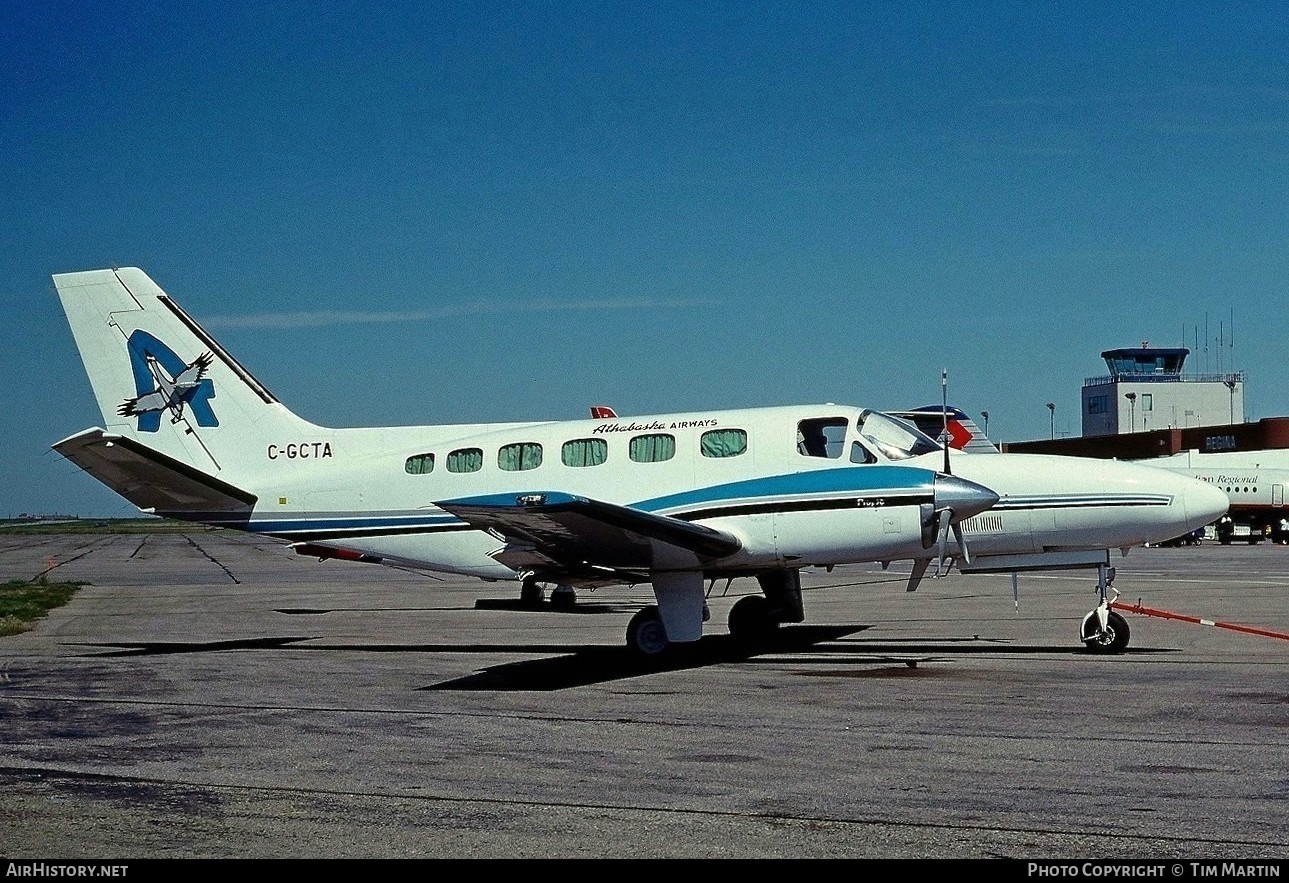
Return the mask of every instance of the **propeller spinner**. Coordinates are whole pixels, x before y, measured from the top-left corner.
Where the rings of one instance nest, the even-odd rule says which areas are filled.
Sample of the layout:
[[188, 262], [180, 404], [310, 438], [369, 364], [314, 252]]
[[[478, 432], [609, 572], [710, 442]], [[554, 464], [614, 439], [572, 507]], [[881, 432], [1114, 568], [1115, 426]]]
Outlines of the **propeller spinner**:
[[[935, 545], [937, 551], [935, 577], [944, 576], [949, 534], [952, 532], [963, 560], [970, 563], [970, 555], [961, 524], [965, 520], [988, 509], [999, 501], [999, 495], [983, 485], [945, 473], [937, 474], [934, 482], [933, 501], [923, 519], [923, 546], [928, 549]], [[915, 590], [929, 566], [931, 558], [915, 560], [907, 591]]]

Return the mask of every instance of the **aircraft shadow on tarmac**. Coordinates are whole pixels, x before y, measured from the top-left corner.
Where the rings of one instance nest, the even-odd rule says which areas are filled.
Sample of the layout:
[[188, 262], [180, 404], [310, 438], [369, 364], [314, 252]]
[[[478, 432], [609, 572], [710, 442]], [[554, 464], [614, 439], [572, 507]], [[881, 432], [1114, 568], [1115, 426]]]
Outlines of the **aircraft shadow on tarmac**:
[[[693, 644], [677, 645], [659, 658], [644, 658], [619, 645], [484, 644], [307, 644], [321, 638], [306, 636], [279, 636], [200, 642], [94, 643], [94, 657], [147, 656], [256, 650], [278, 650], [323, 652], [472, 654], [522, 654], [543, 656], [487, 666], [472, 674], [417, 688], [426, 691], [553, 691], [724, 664], [785, 664], [816, 667], [803, 675], [838, 678], [924, 676], [938, 667], [920, 668], [923, 663], [942, 663], [968, 655], [1093, 655], [1081, 646], [1016, 645], [983, 637], [932, 637], [856, 640], [849, 637], [867, 629], [869, 625], [792, 625], [779, 627], [772, 636], [753, 644], [725, 635], [710, 635]], [[1155, 648], [1128, 649], [1125, 656], [1174, 652]]]

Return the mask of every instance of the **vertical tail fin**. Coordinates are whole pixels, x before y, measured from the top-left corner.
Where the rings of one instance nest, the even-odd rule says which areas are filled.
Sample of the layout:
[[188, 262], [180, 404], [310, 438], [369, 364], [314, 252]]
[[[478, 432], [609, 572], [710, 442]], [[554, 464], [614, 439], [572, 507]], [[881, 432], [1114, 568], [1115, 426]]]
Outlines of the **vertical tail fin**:
[[297, 437], [300, 431], [318, 429], [287, 410], [277, 399], [157, 285], [137, 267], [54, 275], [53, 279], [101, 411], [107, 436], [121, 437], [156, 454], [171, 464], [236, 484], [263, 462], [265, 444]]
[[996, 453], [1000, 450], [986, 435], [967, 413], [956, 407], [943, 405], [921, 407], [905, 411], [892, 411], [887, 413], [911, 421], [922, 431], [933, 438], [939, 438], [948, 426], [950, 447], [971, 452]]

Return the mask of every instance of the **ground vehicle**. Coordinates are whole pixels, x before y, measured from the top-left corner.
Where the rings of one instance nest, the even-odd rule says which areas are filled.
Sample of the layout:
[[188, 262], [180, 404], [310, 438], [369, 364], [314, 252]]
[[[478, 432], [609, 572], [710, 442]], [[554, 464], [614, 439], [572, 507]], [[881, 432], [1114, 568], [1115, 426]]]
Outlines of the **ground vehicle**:
[[1246, 542], [1251, 545], [1261, 542], [1265, 537], [1264, 531], [1257, 526], [1235, 521], [1228, 515], [1219, 520], [1216, 527], [1216, 538], [1220, 544], [1228, 545], [1234, 542]]
[[1201, 527], [1191, 532], [1160, 543], [1159, 546], [1164, 547], [1176, 547], [1198, 545], [1206, 538], [1206, 528]]

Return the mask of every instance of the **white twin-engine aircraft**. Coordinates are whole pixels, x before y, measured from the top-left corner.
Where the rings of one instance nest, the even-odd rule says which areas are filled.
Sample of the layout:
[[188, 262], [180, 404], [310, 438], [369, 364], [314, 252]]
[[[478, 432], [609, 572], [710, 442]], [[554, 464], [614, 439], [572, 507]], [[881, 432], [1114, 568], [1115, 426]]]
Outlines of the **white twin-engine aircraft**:
[[574, 601], [577, 588], [650, 582], [657, 601], [634, 615], [627, 630], [627, 645], [646, 656], [700, 638], [708, 614], [706, 586], [721, 578], [756, 577], [762, 590], [735, 603], [727, 625], [736, 639], [766, 637], [778, 624], [804, 621], [799, 571], [804, 567], [911, 560], [910, 592], [928, 571], [999, 572], [1096, 567], [1101, 602], [1083, 621], [1081, 638], [1095, 652], [1119, 652], [1128, 644], [1128, 624], [1109, 608], [1110, 551], [1169, 539], [1215, 521], [1229, 507], [1226, 493], [1193, 478], [1120, 462], [1019, 454], [952, 453], [909, 423], [875, 411], [829, 404], [553, 422], [332, 429], [312, 424], [294, 415], [138, 268], [65, 273], [53, 277], [106, 424], [55, 443], [53, 448], [147, 513], [280, 537], [305, 555], [365, 561], [518, 582], [521, 600], [542, 602], [550, 585], [553, 608]]

